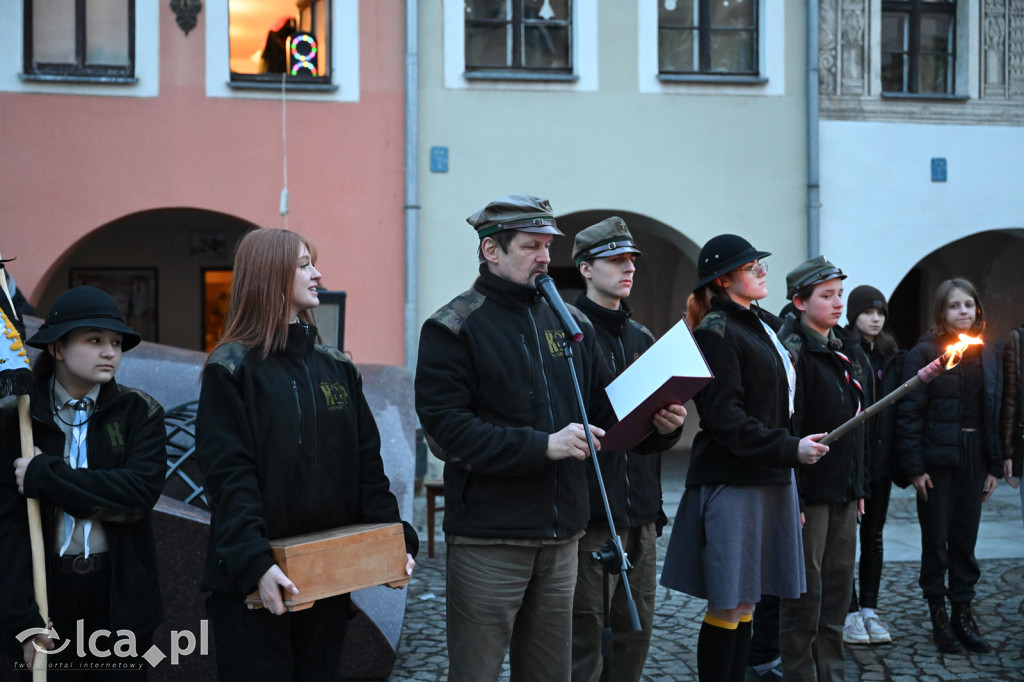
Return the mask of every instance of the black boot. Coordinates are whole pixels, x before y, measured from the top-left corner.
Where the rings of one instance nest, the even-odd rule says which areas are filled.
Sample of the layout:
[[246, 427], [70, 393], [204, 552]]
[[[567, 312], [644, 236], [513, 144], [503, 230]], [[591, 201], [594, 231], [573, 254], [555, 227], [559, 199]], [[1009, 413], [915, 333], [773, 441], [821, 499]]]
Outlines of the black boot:
[[967, 650], [973, 653], [987, 653], [991, 652], [991, 647], [980, 635], [977, 630], [977, 625], [974, 621], [970, 602], [952, 602], [952, 612], [953, 616], [952, 629], [955, 634], [963, 644]]
[[929, 597], [928, 601], [933, 629], [933, 638], [941, 653], [962, 653], [962, 649], [951, 626], [947, 612], [944, 597]]

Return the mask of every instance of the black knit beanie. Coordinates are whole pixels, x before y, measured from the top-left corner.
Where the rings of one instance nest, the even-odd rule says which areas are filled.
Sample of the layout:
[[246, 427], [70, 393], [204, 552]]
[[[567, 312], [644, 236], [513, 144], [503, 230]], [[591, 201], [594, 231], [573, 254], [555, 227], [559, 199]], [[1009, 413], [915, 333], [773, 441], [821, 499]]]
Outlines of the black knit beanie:
[[881, 291], [869, 285], [862, 285], [853, 289], [848, 296], [846, 311], [848, 323], [854, 325], [858, 316], [865, 310], [872, 308], [877, 308], [888, 317], [888, 312], [887, 301]]

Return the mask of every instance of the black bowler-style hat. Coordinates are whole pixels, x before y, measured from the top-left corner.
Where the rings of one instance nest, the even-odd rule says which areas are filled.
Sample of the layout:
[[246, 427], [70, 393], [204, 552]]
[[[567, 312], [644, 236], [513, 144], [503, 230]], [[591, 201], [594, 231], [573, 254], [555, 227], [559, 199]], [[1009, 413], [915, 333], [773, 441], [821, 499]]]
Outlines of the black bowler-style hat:
[[745, 263], [770, 256], [769, 252], [758, 251], [744, 238], [731, 234], [723, 234], [712, 238], [702, 248], [698, 257], [698, 282], [693, 286], [694, 291]]
[[36, 333], [25, 342], [32, 347], [45, 350], [49, 344], [58, 341], [71, 331], [78, 328], [94, 328], [114, 331], [123, 335], [121, 347], [122, 351], [127, 351], [135, 347], [141, 341], [141, 337], [126, 324], [114, 301], [108, 293], [91, 286], [79, 286], [62, 293], [51, 306], [44, 322]]

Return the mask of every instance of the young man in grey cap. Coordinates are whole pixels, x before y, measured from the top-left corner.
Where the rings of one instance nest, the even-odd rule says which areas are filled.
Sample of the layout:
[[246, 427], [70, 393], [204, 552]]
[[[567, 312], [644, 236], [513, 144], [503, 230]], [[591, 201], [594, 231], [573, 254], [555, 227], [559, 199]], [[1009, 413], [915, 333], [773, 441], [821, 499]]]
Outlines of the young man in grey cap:
[[[628, 575], [642, 630], [633, 632], [622, 581], [613, 573], [611, 621], [613, 644], [611, 679], [623, 682], [641, 679], [650, 642], [657, 585], [656, 541], [668, 519], [662, 509], [661, 468], [660, 452], [673, 446], [679, 438], [686, 413], [684, 406], [675, 403], [658, 412], [654, 421], [658, 435], [646, 439], [643, 450], [656, 454], [629, 452], [601, 452], [599, 462], [613, 521], [633, 569]], [[656, 342], [650, 330], [633, 320], [627, 300], [632, 288], [636, 258], [640, 253], [622, 217], [610, 217], [579, 232], [574, 240], [573, 259], [586, 285], [586, 293], [577, 297], [576, 306], [589, 317], [595, 328], [599, 348], [616, 376]], [[594, 682], [600, 679], [603, 667], [600, 636], [604, 625], [603, 604], [604, 569], [590, 558], [610, 539], [610, 530], [593, 467], [588, 467], [591, 512], [589, 525], [579, 545], [579, 567], [573, 607], [573, 661], [572, 680]]]
[[[472, 288], [442, 307], [422, 325], [415, 383], [416, 407], [430, 449], [444, 464], [449, 681], [481, 682], [498, 679], [506, 651], [510, 652], [511, 680], [564, 682], [570, 677], [572, 599], [577, 569], [577, 542], [589, 519], [587, 468], [588, 446], [563, 345], [565, 334], [556, 314], [535, 289], [535, 278], [548, 270], [550, 244], [559, 232], [548, 200], [530, 196], [506, 196], [494, 201], [467, 219], [480, 236], [480, 273]], [[574, 346], [573, 361], [591, 423], [606, 427], [614, 418], [603, 390], [611, 376], [598, 351], [592, 325], [572, 307], [585, 337]], [[591, 425], [596, 448], [605, 431]]]
[[[782, 599], [780, 609], [780, 643], [784, 678], [788, 680], [843, 680], [844, 671], [843, 627], [851, 597], [857, 536], [857, 513], [863, 513], [863, 499], [867, 494], [864, 461], [864, 426], [829, 444], [829, 452], [815, 464], [802, 464], [796, 471], [805, 522], [802, 529], [807, 591], [797, 599]], [[796, 359], [797, 384], [791, 428], [796, 436], [832, 431], [867, 407], [869, 397], [865, 394], [866, 370], [870, 366], [858, 343], [837, 328], [843, 311], [843, 271], [821, 256], [806, 261], [787, 274], [787, 296], [795, 307], [795, 315], [788, 318], [778, 336]]]

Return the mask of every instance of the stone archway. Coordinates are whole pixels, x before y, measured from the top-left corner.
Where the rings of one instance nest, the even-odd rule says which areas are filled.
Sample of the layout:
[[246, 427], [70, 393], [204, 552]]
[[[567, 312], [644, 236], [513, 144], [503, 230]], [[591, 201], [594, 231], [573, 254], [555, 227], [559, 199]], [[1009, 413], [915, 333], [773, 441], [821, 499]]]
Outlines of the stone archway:
[[1024, 301], [1019, 294], [1024, 288], [1024, 270], [1020, 267], [1024, 260], [1024, 228], [1008, 228], [979, 232], [942, 246], [921, 259], [903, 278], [889, 300], [890, 316], [889, 324], [901, 348], [910, 348], [922, 333], [932, 326], [932, 295], [942, 281], [954, 277], [965, 277], [977, 287], [986, 319], [985, 337], [989, 343], [1002, 341], [1010, 330], [1024, 323]]
[[256, 225], [237, 217], [212, 211], [190, 208], [165, 208], [139, 212], [121, 217], [97, 228], [83, 237], [65, 252], [51, 269], [36, 308], [39, 315], [44, 316], [53, 300], [71, 285], [71, 272], [128, 269], [155, 273], [155, 319], [151, 341], [192, 350], [203, 350], [203, 321], [202, 276], [205, 269], [231, 269], [234, 246], [243, 234]]

